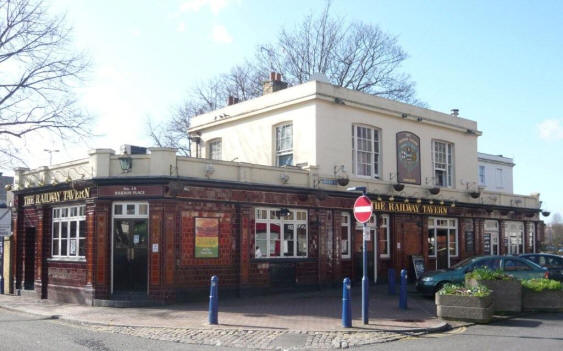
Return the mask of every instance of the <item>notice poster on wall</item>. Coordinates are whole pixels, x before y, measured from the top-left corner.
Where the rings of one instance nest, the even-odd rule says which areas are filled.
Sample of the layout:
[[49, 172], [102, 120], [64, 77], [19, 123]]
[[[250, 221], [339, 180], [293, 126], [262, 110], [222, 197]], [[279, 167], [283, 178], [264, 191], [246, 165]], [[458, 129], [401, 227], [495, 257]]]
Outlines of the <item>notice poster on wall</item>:
[[195, 218], [195, 258], [218, 258], [218, 247], [219, 225], [219, 218]]

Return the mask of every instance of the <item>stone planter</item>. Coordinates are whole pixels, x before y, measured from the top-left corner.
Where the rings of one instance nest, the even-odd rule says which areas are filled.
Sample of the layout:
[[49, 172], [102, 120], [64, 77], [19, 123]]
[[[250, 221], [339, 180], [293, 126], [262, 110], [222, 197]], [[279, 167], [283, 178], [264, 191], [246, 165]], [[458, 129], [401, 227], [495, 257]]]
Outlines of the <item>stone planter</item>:
[[554, 312], [563, 311], [563, 290], [546, 290], [539, 292], [534, 291], [526, 288], [522, 288], [522, 309], [525, 311], [541, 311]]
[[437, 316], [443, 319], [447, 319], [467, 321], [481, 323], [487, 323], [491, 321], [494, 310], [494, 301], [492, 295], [484, 297], [449, 295], [443, 295], [435, 294], [435, 300], [437, 307]]
[[492, 296], [494, 301], [495, 311], [504, 312], [522, 312], [522, 289], [521, 282], [515, 279], [505, 280], [480, 280], [470, 279], [465, 281], [466, 287], [471, 288], [476, 287], [480, 284], [486, 286], [488, 289], [493, 290]]

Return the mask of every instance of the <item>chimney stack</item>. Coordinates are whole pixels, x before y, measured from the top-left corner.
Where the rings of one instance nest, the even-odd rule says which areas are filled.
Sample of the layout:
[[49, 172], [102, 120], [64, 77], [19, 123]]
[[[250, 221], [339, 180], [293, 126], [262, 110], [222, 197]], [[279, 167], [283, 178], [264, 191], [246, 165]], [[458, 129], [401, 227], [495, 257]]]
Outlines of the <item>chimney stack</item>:
[[288, 84], [287, 82], [283, 82], [281, 73], [275, 72], [270, 72], [270, 80], [263, 83], [263, 95], [269, 94], [287, 88]]
[[458, 117], [459, 115], [459, 109], [451, 109], [451, 115], [455, 117]]

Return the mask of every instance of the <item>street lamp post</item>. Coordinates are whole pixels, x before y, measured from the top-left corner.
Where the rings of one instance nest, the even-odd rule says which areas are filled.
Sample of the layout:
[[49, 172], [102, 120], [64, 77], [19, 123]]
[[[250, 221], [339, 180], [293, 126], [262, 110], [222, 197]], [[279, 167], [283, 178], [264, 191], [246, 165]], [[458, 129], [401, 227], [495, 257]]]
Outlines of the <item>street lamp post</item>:
[[[362, 249], [363, 259], [363, 266], [362, 289], [362, 316], [363, 324], [369, 324], [369, 301], [368, 297], [369, 293], [369, 283], [367, 271], [368, 266], [367, 251], [367, 241], [369, 237], [369, 233], [366, 220], [363, 224], [363, 245]], [[362, 191], [363, 196], [367, 197], [367, 187], [352, 187], [347, 189], [347, 191]]]
[[49, 166], [53, 165], [52, 164], [52, 155], [54, 152], [58, 152], [61, 150], [55, 149], [44, 149], [44, 151], [49, 153], [50, 157], [49, 155]]

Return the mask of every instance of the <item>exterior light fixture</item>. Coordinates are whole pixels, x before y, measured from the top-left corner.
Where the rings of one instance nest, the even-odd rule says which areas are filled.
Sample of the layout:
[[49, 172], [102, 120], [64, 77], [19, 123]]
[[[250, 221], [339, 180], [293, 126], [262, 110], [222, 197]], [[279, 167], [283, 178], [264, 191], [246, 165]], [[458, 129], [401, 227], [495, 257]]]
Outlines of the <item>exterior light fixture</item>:
[[434, 202], [433, 200], [430, 200], [429, 203], [430, 204], [432, 205]]
[[419, 198], [419, 199], [416, 200], [416, 203], [419, 204], [423, 201]]
[[394, 201], [394, 197], [392, 196], [390, 196], [389, 199], [389, 201], [393, 202]]
[[125, 154], [124, 155], [118, 158], [120, 163], [120, 167], [121, 167], [123, 173], [127, 173], [131, 171], [132, 167], [132, 159], [129, 155]]
[[282, 217], [288, 217], [291, 213], [289, 209], [285, 208], [281, 208], [279, 212], [279, 216]]
[[440, 202], [440, 205], [444, 205], [444, 201], [442, 199]]
[[409, 199], [407, 198], [405, 198], [404, 201], [404, 203], [409, 203]]
[[382, 200], [381, 196], [378, 196], [377, 199], [377, 201], [382, 201]]
[[451, 205], [452, 209], [453, 208], [456, 206], [455, 202], [452, 202]]

